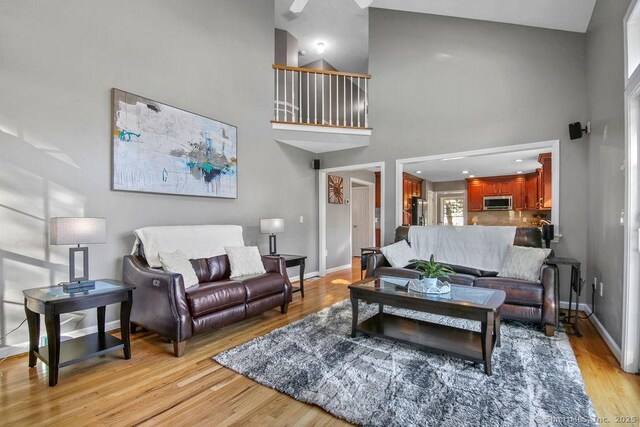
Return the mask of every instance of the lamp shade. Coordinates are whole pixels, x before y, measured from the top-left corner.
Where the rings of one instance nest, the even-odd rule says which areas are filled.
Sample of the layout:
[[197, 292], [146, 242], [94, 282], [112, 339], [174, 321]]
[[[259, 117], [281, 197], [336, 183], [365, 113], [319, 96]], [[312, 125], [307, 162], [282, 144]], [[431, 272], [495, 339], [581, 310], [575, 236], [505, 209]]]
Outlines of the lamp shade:
[[269, 219], [260, 219], [260, 232], [263, 234], [269, 234], [280, 233], [284, 231], [284, 218], [273, 218]]
[[106, 218], [70, 217], [56, 217], [50, 219], [50, 244], [55, 245], [95, 244], [106, 243]]

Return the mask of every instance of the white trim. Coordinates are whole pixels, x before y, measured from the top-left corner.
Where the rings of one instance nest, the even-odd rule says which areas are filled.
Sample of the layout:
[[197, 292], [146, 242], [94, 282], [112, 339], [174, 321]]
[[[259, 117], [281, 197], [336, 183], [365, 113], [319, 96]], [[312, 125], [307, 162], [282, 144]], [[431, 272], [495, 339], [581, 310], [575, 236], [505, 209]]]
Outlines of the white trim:
[[326, 269], [326, 274], [334, 273], [335, 272], [353, 268], [351, 262], [350, 264], [346, 264], [341, 266], [334, 267], [329, 269]]
[[[0, 348], [0, 359], [17, 355], [28, 353], [29, 346], [29, 342], [19, 343]], [[61, 333], [61, 338], [70, 337], [74, 339], [93, 333], [97, 333], [98, 329], [97, 325]], [[120, 320], [115, 320], [105, 323], [105, 331], [108, 332], [120, 329]], [[40, 337], [46, 337], [46, 331], [42, 331]], [[0, 373], [1, 371], [2, 365], [0, 365]]]
[[[578, 307], [579, 311], [583, 311], [587, 316], [591, 315], [589, 319], [603, 339], [618, 361], [622, 361], [622, 353], [620, 348], [615, 341], [604, 327], [595, 314], [592, 314], [591, 308], [585, 303], [580, 303]], [[568, 309], [570, 304], [566, 301], [560, 301], [559, 307], [563, 309]], [[572, 303], [572, 308], [575, 308], [575, 302]]]
[[318, 174], [319, 198], [319, 247], [318, 258], [319, 274], [321, 277], [326, 275], [326, 214], [327, 192], [327, 174], [333, 172], [339, 172], [375, 168], [380, 167], [381, 196], [380, 221], [381, 245], [384, 244], [385, 208], [385, 161], [369, 163], [321, 169]]
[[313, 132], [320, 133], [339, 134], [356, 135], [369, 136], [372, 134], [371, 129], [343, 128], [339, 127], [333, 127], [317, 125], [318, 126], [310, 125], [284, 124], [283, 123], [272, 123], [272, 129], [276, 130], [297, 131]]
[[[304, 275], [304, 279], [306, 280], [315, 277], [319, 277], [319, 273], [318, 271], [314, 271], [314, 272], [305, 273]], [[289, 278], [290, 282], [299, 282], [300, 276], [298, 275], [296, 276], [290, 276]]]
[[470, 157], [483, 155], [507, 153], [516, 151], [540, 149], [551, 149], [552, 153], [552, 202], [551, 221], [555, 226], [556, 237], [555, 242], [561, 236], [560, 223], [560, 172], [559, 168], [560, 162], [560, 140], [550, 140], [541, 142], [495, 147], [462, 152], [448, 153], [401, 159], [396, 160], [396, 185], [395, 204], [394, 209], [396, 213], [396, 226], [402, 225], [402, 177], [404, 170], [404, 164], [446, 159], [452, 157]]
[[370, 202], [371, 217], [374, 221], [372, 225], [372, 230], [370, 242], [371, 242], [370, 246], [375, 246], [375, 183], [373, 182], [367, 181], [352, 177], [350, 177], [350, 187], [349, 220], [350, 237], [349, 246], [349, 252], [353, 258], [353, 224], [352, 220], [353, 212], [353, 205], [351, 202], [353, 198], [353, 185], [354, 183], [366, 186], [368, 187], [369, 197]]
[[637, 0], [632, 0], [624, 19], [624, 35], [625, 63], [624, 70], [625, 92], [625, 199], [624, 212], [624, 267], [622, 329], [622, 338], [621, 365], [624, 371], [634, 373], [640, 371], [640, 340], [638, 324], [640, 324], [640, 310], [638, 306], [640, 302], [640, 237], [639, 233], [640, 225], [640, 201], [638, 195], [640, 190], [638, 180], [640, 170], [638, 164], [640, 129], [640, 66], [635, 69], [629, 77], [628, 61], [629, 57], [628, 44], [628, 22], [636, 10], [639, 4]]

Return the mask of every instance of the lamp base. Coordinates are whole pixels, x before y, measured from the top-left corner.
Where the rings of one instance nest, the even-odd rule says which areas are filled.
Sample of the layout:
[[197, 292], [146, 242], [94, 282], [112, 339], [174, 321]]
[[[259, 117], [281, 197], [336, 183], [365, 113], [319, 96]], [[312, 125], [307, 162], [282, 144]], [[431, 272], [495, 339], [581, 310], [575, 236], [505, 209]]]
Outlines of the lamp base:
[[277, 253], [276, 240], [276, 236], [275, 234], [271, 234], [269, 237], [269, 254], [272, 255], [276, 255]]

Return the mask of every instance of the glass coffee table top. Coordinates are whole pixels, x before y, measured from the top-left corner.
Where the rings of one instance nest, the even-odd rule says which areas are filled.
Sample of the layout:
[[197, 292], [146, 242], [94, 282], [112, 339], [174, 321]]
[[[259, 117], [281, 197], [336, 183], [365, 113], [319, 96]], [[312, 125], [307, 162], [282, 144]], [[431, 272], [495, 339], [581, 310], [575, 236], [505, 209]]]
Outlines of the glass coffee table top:
[[430, 294], [413, 291], [408, 289], [409, 279], [394, 277], [383, 276], [379, 278], [369, 278], [356, 282], [349, 286], [351, 289], [355, 288], [361, 290], [424, 300], [427, 301], [440, 301], [438, 302], [498, 308], [503, 302], [506, 295], [504, 291], [479, 288], [475, 288], [470, 286], [450, 284], [451, 292], [444, 294]]
[[136, 288], [133, 286], [127, 285], [121, 282], [111, 281], [107, 279], [103, 279], [99, 280], [94, 280], [94, 289], [77, 290], [72, 293], [64, 290], [62, 285], [40, 288], [28, 289], [23, 291], [23, 294], [27, 297], [43, 302], [60, 301], [66, 299], [83, 297], [83, 296], [104, 294], [116, 291], [124, 291]]

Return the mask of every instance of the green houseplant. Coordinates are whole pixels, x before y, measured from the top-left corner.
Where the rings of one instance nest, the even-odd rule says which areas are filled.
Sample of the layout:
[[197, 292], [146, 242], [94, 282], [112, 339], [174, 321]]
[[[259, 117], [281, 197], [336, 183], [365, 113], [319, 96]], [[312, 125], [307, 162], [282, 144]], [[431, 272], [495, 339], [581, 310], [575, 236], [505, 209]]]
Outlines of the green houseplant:
[[428, 285], [432, 284], [436, 284], [439, 278], [447, 278], [455, 273], [451, 268], [445, 265], [440, 264], [436, 262], [432, 254], [429, 261], [415, 259], [410, 262], [416, 262], [415, 269], [421, 271]]

